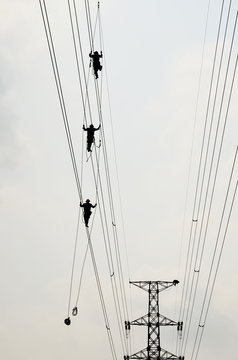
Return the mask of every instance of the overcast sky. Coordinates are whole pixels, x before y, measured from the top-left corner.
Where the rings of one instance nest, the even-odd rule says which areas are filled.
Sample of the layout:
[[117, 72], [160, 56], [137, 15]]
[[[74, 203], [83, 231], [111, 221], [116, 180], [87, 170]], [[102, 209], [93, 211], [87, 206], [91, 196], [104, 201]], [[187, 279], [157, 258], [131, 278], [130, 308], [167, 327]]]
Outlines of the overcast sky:
[[[181, 284], [160, 296], [161, 314], [180, 322], [179, 312], [184, 281], [184, 275], [201, 147], [222, 0], [192, 0], [169, 1], [101, 0], [100, 5], [104, 51], [103, 72], [99, 74], [99, 85], [102, 77], [102, 110], [119, 242], [130, 320], [146, 314], [148, 301], [146, 292], [129, 286], [129, 280], [179, 280]], [[49, 55], [39, 2], [30, 0], [1, 0], [0, 5], [0, 69], [0, 164], [1, 168], [0, 187], [1, 246], [0, 257], [1, 296], [0, 339], [1, 355], [4, 360], [76, 359], [87, 358], [112, 359], [90, 255], [87, 257], [78, 307], [79, 313], [68, 328], [63, 322], [67, 313], [72, 262], [79, 207], [79, 200]], [[238, 314], [237, 259], [238, 206], [236, 198], [229, 224], [219, 270], [199, 352], [198, 359], [211, 360], [226, 358], [237, 360], [236, 347]], [[82, 139], [83, 111], [69, 17], [67, 0], [46, 0], [79, 172], [82, 177], [83, 198], [98, 202], [90, 163], [85, 160], [85, 143]], [[236, 77], [230, 104], [211, 211], [192, 322], [185, 355], [186, 359], [190, 359], [205, 289], [238, 139], [238, 89]], [[123, 357], [117, 326], [99, 214], [99, 210], [95, 209], [95, 220], [92, 232], [92, 241], [118, 359]], [[233, 28], [238, 4], [238, 0], [232, 0], [214, 116], [208, 160], [210, 164]], [[212, 185], [238, 46], [238, 34], [236, 34], [229, 68], [212, 173]], [[73, 308], [77, 290], [78, 280], [87, 242], [81, 214], [72, 301]], [[88, 37], [84, 2], [76, 1], [85, 63], [88, 70], [90, 47]], [[161, 329], [161, 347], [176, 354], [176, 329]], [[135, 328], [132, 332], [132, 354], [147, 347], [145, 329]], [[234, 171], [218, 248], [219, 252], [238, 173], [237, 164]], [[93, 122], [98, 126], [93, 74], [89, 71], [89, 95], [92, 102]], [[220, 59], [227, 15], [230, 1], [225, 0], [217, 58]], [[97, 1], [90, 0], [92, 23], [96, 19]], [[95, 49], [100, 50], [99, 26], [96, 27]], [[214, 72], [214, 85], [218, 76], [218, 61]], [[107, 95], [106, 72], [109, 86], [110, 106]], [[107, 200], [105, 175], [101, 176]], [[208, 117], [208, 129], [211, 119], [212, 105]], [[201, 210], [205, 200], [205, 189], [202, 196]], [[215, 90], [213, 86], [211, 100], [213, 105]], [[204, 225], [209, 215], [206, 207]], [[114, 145], [116, 149], [117, 169], [115, 164]], [[201, 223], [201, 213], [198, 217], [198, 230]], [[108, 215], [110, 219], [109, 204], [106, 200]], [[208, 169], [205, 176], [205, 185], [208, 180]], [[96, 133], [96, 144], [101, 135]], [[112, 119], [114, 142], [112, 138]]]

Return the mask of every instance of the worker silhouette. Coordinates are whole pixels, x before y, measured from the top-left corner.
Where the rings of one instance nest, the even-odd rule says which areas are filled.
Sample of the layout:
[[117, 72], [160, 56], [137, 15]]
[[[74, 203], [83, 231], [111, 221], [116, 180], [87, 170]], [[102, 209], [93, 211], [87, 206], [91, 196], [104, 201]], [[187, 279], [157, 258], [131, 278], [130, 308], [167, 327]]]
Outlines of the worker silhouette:
[[99, 130], [101, 125], [98, 126], [98, 128], [95, 128], [92, 123], [89, 127], [90, 128], [85, 128], [84, 124], [83, 126], [83, 130], [86, 131], [87, 131], [87, 151], [89, 152], [93, 151], [91, 149], [92, 143], [93, 143], [95, 138], [94, 137], [94, 132], [98, 130]]
[[97, 205], [98, 204], [93, 205], [91, 204], [89, 199], [87, 199], [85, 203], [82, 204], [80, 201], [80, 207], [83, 207], [84, 209], [84, 216], [85, 226], [88, 227], [88, 222], [91, 215], [92, 214], [91, 209], [91, 208], [95, 208]]
[[100, 63], [100, 58], [102, 58], [102, 51], [100, 54], [96, 51], [95, 50], [93, 54], [92, 55], [92, 50], [89, 55], [90, 59], [91, 57], [93, 61], [93, 66], [95, 78], [98, 79], [98, 71], [101, 71], [102, 69], [102, 65]]

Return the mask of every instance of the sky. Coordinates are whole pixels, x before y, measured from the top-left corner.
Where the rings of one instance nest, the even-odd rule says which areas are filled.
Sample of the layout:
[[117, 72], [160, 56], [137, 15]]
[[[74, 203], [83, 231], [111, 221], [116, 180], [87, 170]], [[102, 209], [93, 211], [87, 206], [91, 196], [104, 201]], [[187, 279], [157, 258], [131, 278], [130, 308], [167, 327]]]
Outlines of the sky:
[[[236, 360], [237, 314], [238, 291], [237, 282], [237, 257], [238, 207], [235, 199], [226, 235], [225, 230], [238, 173], [236, 163], [219, 238], [219, 227], [238, 139], [237, 78], [235, 80], [227, 117], [226, 111], [238, 47], [238, 34], [235, 35], [225, 91], [223, 92], [233, 28], [238, 5], [238, 0], [225, 1], [210, 103], [204, 149], [208, 144], [210, 122], [215, 119], [211, 131], [200, 211], [197, 218], [197, 236], [202, 223], [201, 240], [206, 240], [200, 266], [194, 265], [196, 249], [200, 258], [202, 246], [198, 247], [198, 237], [195, 238], [193, 255], [188, 251], [190, 228], [194, 232], [193, 209], [212, 70], [222, 1], [212, 0], [126, 1], [102, 0], [100, 4], [101, 30], [96, 26], [94, 48], [100, 50], [100, 34], [103, 38], [103, 70], [98, 81], [102, 94], [103, 127], [106, 140], [102, 139], [102, 148], [107, 150], [120, 253], [129, 312], [130, 321], [147, 313], [148, 295], [128, 282], [141, 280], [180, 281], [180, 285], [160, 294], [160, 308], [162, 314], [176, 321], [186, 320], [179, 318], [183, 290], [190, 284], [192, 276], [199, 278], [190, 330], [185, 349], [181, 354], [192, 360], [192, 351], [196, 332], [200, 325], [199, 319], [216, 240], [219, 240], [214, 262], [213, 275], [224, 235], [225, 242], [197, 359], [209, 360], [225, 358]], [[0, 219], [1, 246], [0, 257], [1, 290], [0, 341], [2, 357], [6, 360], [70, 359], [75, 360], [82, 357], [112, 359], [90, 255], [86, 259], [78, 307], [78, 316], [73, 318], [70, 326], [65, 326], [64, 320], [67, 316], [71, 273], [79, 210], [79, 199], [46, 40], [39, 2], [27, 0], [2, 0], [0, 4], [1, 21], [0, 28], [0, 131]], [[90, 219], [91, 238], [118, 360], [124, 356], [117, 324], [99, 211], [102, 206], [104, 193], [113, 257], [116, 263], [103, 158], [101, 148], [94, 148], [92, 155], [101, 154], [102, 193], [97, 197], [90, 160], [86, 161], [86, 146], [82, 128], [84, 116], [74, 51], [67, 1], [46, 0], [46, 2], [82, 188], [83, 199], [89, 198], [99, 206], [94, 210], [95, 220]], [[214, 178], [219, 146], [226, 118], [225, 130], [211, 211], [204, 207], [204, 221], [202, 216], [217, 124], [219, 126], [213, 166], [211, 172], [211, 184]], [[74, 305], [87, 241], [84, 225], [80, 213], [71, 309]], [[76, 0], [84, 60], [88, 70], [90, 47], [84, 3]], [[161, 329], [161, 347], [177, 355], [183, 341], [177, 342], [176, 329]], [[129, 356], [146, 347], [146, 329], [132, 328]], [[94, 88], [94, 78], [90, 67], [88, 86], [94, 125], [99, 125]], [[231, 6], [219, 82], [217, 82], [229, 3]], [[90, 0], [92, 24], [96, 21], [97, 1]], [[185, 277], [187, 253], [191, 268]], [[103, 133], [98, 132], [95, 139], [97, 145]], [[211, 186], [208, 189], [208, 205], [211, 198]], [[202, 159], [202, 170], [205, 162], [205, 150]], [[196, 201], [195, 216], [199, 209]], [[208, 219], [206, 238], [205, 225]], [[186, 339], [187, 322], [184, 330]], [[216, 100], [212, 116], [215, 95]]]

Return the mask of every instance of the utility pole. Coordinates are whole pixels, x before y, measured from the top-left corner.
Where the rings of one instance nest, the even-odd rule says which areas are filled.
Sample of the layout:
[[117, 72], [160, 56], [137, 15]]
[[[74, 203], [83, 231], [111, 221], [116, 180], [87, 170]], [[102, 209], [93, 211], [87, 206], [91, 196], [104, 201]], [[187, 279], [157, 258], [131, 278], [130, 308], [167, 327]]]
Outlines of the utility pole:
[[130, 283], [138, 287], [147, 292], [149, 296], [148, 307], [148, 314], [137, 319], [131, 322], [127, 321], [125, 323], [125, 327], [126, 331], [130, 330], [131, 325], [146, 326], [148, 327], [147, 336], [147, 348], [144, 349], [132, 355], [124, 356], [124, 360], [134, 359], [137, 360], [163, 360], [167, 359], [176, 360], [184, 360], [184, 357], [179, 356], [179, 357], [161, 348], [160, 341], [160, 326], [177, 326], [177, 330], [181, 332], [184, 323], [171, 320], [160, 314], [159, 309], [159, 293], [167, 289], [172, 286], [176, 286], [179, 282], [178, 280], [175, 280], [171, 282], [163, 281], [134, 281]]

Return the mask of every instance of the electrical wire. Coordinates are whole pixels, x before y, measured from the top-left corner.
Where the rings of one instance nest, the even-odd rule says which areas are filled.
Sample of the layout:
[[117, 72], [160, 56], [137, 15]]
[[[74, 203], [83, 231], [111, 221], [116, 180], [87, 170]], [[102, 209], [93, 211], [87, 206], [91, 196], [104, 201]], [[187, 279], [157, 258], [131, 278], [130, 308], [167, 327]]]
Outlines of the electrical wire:
[[[112, 224], [115, 224], [115, 216], [113, 202], [112, 197], [112, 193], [110, 175], [107, 156], [106, 145], [105, 136], [102, 118], [102, 114], [101, 101], [99, 96], [98, 85], [97, 81], [95, 81], [96, 99], [97, 97], [98, 111], [99, 121], [101, 124], [101, 131], [103, 135], [102, 140], [103, 138], [103, 147], [105, 170], [107, 175], [108, 193], [109, 198], [110, 202], [110, 206], [112, 219]], [[116, 247], [116, 253], [118, 254], [117, 259], [119, 270], [119, 274], [121, 277], [120, 282], [121, 290], [123, 293], [123, 288], [122, 284], [123, 282], [122, 277], [122, 273], [120, 257], [118, 242], [117, 236], [116, 227], [113, 228], [115, 236], [115, 238], [114, 236]], [[89, 39], [92, 39], [92, 30], [91, 19], [89, 1], [85, 1], [85, 6], [87, 10], [86, 12], [87, 20], [88, 25]], [[92, 52], [94, 50], [93, 45], [93, 41], [91, 41], [92, 46], [91, 48]], [[125, 308], [125, 304], [124, 302], [124, 306]]]
[[[69, 7], [69, 11], [71, 15], [70, 18], [72, 33], [74, 32], [73, 25], [72, 15], [70, 5]], [[79, 27], [77, 25], [78, 37], [80, 44], [80, 49], [82, 49], [80, 39]], [[86, 84], [86, 88], [87, 100], [88, 104], [90, 103], [89, 100], [88, 92], [88, 88]], [[73, 37], [74, 40], [75, 54], [77, 54], [76, 46], [75, 37]], [[87, 14], [90, 14], [89, 3], [88, 6], [86, 8]], [[93, 41], [93, 36], [91, 33], [90, 42], [91, 44]], [[77, 16], [77, 12], [76, 7], [77, 6], [74, 6], [75, 14], [75, 16]], [[79, 73], [79, 65], [78, 67], [79, 62], [77, 58], [77, 63], [78, 71]], [[82, 53], [81, 54], [82, 63], [83, 65], [83, 60]], [[78, 19], [76, 18], [76, 24], [78, 24]], [[101, 104], [100, 96], [99, 94], [99, 101]], [[95, 28], [97, 27], [94, 27], [94, 35], [95, 33]], [[82, 87], [80, 87], [81, 91], [82, 94]], [[84, 109], [84, 114], [86, 114], [86, 112]], [[84, 65], [83, 68], [84, 69], [85, 69]], [[84, 78], [86, 78], [85, 75]], [[92, 161], [92, 156], [91, 159]], [[73, 4], [75, 5], [75, 3]], [[91, 122], [92, 124], [92, 121]]]
[[[200, 248], [201, 240], [201, 236], [202, 232], [206, 206], [207, 204], [208, 192], [210, 184], [212, 170], [217, 140], [218, 131], [220, 122], [221, 112], [223, 105], [224, 95], [226, 87], [229, 68], [233, 44], [237, 18], [234, 26], [232, 39], [230, 49], [226, 71], [226, 74], [222, 93], [222, 97], [220, 105], [220, 109], [214, 142], [211, 160], [206, 190], [201, 220], [200, 225], [200, 229], [198, 238], [196, 254], [194, 264], [195, 262], [194, 269], [198, 269], [197, 268], [197, 261]], [[200, 207], [201, 203], [202, 193], [205, 176], [207, 162], [210, 142], [212, 126], [213, 122], [214, 110], [216, 102], [218, 86], [219, 82], [222, 63], [227, 30], [229, 20], [231, 1], [230, 2], [226, 24], [226, 27], [223, 41], [222, 50], [219, 66], [216, 88], [213, 107], [212, 116], [210, 125], [204, 166], [202, 178], [202, 185], [200, 194], [197, 218], [199, 218]], [[189, 315], [193, 288], [195, 276], [196, 273], [197, 277], [197, 283], [199, 278], [199, 272], [197, 270], [193, 271], [193, 272], [190, 290], [188, 302], [188, 306], [185, 318], [185, 325], [187, 322]], [[202, 249], [201, 257], [202, 259], [205, 244], [207, 227], [208, 227], [209, 215], [207, 218], [207, 224], [203, 242]], [[188, 329], [186, 338], [185, 343], [187, 343], [189, 329]], [[185, 344], [183, 352], [185, 355], [186, 346]], [[192, 262], [191, 258], [190, 265], [190, 272], [191, 270]], [[196, 232], [195, 230], [194, 239], [194, 244], [195, 242]], [[210, 203], [210, 209], [212, 202], [212, 197]], [[189, 328], [191, 322], [189, 320]], [[196, 294], [196, 289], [195, 291], [194, 298]], [[196, 224], [196, 230], [197, 228], [197, 222]], [[192, 311], [190, 316], [192, 316]], [[183, 347], [184, 340], [182, 344]], [[185, 326], [186, 331], [186, 325]]]
[[109, 341], [110, 346], [113, 359], [117, 359], [117, 357], [114, 344], [111, 330], [108, 317], [104, 298], [102, 289], [99, 275], [96, 262], [92, 244], [89, 231], [87, 227], [86, 230], [91, 256], [92, 261], [96, 280], [100, 299], [102, 309], [104, 317], [105, 324]]
[[110, 98], [109, 85], [108, 79], [107, 70], [106, 60], [104, 43], [101, 16], [100, 11], [99, 14], [99, 18], [100, 36], [103, 50], [104, 58], [104, 65], [106, 78], [107, 92], [108, 101], [109, 107], [110, 120], [111, 128], [112, 139], [114, 155], [115, 163], [116, 173], [118, 188], [118, 192], [119, 198], [120, 208], [122, 223], [123, 236], [124, 240], [126, 257], [128, 274], [128, 280], [130, 277], [130, 273], [128, 255], [126, 240], [124, 223], [124, 219], [122, 209], [123, 208], [122, 203], [120, 186], [119, 175], [117, 160], [116, 148], [115, 141], [113, 126], [112, 115], [111, 102]]
[[[199, 235], [198, 247], [197, 249], [195, 261], [194, 270], [196, 269], [197, 275], [196, 283], [194, 293], [192, 304], [194, 304], [195, 299], [196, 295], [199, 277], [206, 240], [206, 237], [209, 223], [210, 215], [213, 199], [220, 160], [220, 159], [224, 137], [227, 120], [228, 113], [232, 94], [234, 81], [236, 73], [237, 63], [237, 58], [236, 61], [232, 81], [229, 97], [226, 113], [222, 135], [219, 149], [219, 153], [217, 161], [215, 173], [213, 182], [211, 195], [209, 205], [208, 213], [206, 217], [206, 222], [203, 241], [202, 246], [199, 263], [198, 263], [198, 256], [201, 237], [201, 232], [203, 224], [204, 217], [207, 200], [208, 190], [210, 183], [213, 166], [214, 157], [218, 131], [220, 123], [221, 113], [223, 107], [223, 103], [228, 74], [230, 62], [233, 43], [235, 32], [237, 20], [237, 15], [234, 29], [228, 62], [227, 66], [225, 79], [222, 93], [222, 97], [220, 105], [218, 120], [215, 137], [212, 155], [209, 173], [208, 177], [208, 181], [202, 217], [201, 228]], [[190, 318], [192, 317], [192, 309], [191, 313]], [[192, 322], [189, 320], [189, 324]], [[193, 287], [193, 281], [192, 284]]]
[[[79, 197], [82, 201], [82, 193], [81, 186], [78, 173], [74, 150], [68, 119], [64, 97], [60, 77], [55, 50], [50, 26], [48, 14], [45, 2], [45, 0], [39, 0], [40, 7], [47, 41], [48, 46], [54, 75], [59, 100], [63, 119], [68, 144], [74, 173]], [[43, 7], [42, 5], [43, 2]]]
[[[188, 191], [190, 182], [191, 170], [193, 154], [194, 141], [197, 118], [199, 99], [201, 88], [201, 83], [202, 73], [204, 61], [205, 45], [207, 34], [208, 21], [209, 17], [210, 9], [210, 0], [208, 2], [208, 3], [206, 15], [205, 28], [203, 40], [202, 53], [201, 63], [200, 68], [198, 86], [196, 102], [194, 121], [193, 128], [192, 139], [190, 156], [189, 161], [188, 177], [187, 182], [185, 199], [184, 210], [182, 226], [182, 230], [180, 243], [179, 260], [178, 279], [180, 276], [180, 266], [181, 262], [182, 246], [182, 241], [184, 237], [185, 220], [185, 216], [187, 207], [188, 199]], [[178, 351], [178, 343], [181, 339], [181, 335], [180, 337], [178, 333], [177, 335], [176, 344], [176, 354]], [[177, 294], [178, 290], [176, 287], [176, 292], [175, 311], [176, 313], [177, 303]]]
[[[103, 211], [101, 210], [100, 201], [99, 204], [99, 208], [100, 214], [101, 224], [103, 231], [103, 235], [106, 253], [110, 277], [112, 288], [115, 307], [116, 313], [119, 329], [121, 341], [123, 348], [124, 353], [125, 353], [123, 336], [121, 332], [120, 321], [122, 324], [121, 308], [118, 296], [118, 293], [116, 281], [115, 270], [113, 262], [112, 250], [111, 248], [109, 232], [106, 213], [105, 202], [104, 198], [102, 184], [101, 177], [99, 174], [99, 184], [102, 201]], [[93, 173], [95, 176], [95, 173], [93, 160], [91, 157]], [[104, 227], [104, 222], [105, 220], [105, 230]], [[103, 222], [103, 218], [104, 216], [104, 221]], [[97, 162], [97, 157], [96, 160]]]
[[[212, 188], [212, 192], [209, 207], [207, 218], [207, 222], [204, 237], [204, 241], [207, 233], [208, 223], [210, 216], [212, 201], [214, 193], [216, 182], [220, 159], [225, 132], [226, 124], [227, 124], [227, 120], [230, 104], [232, 92], [236, 73], [238, 58], [238, 56], [237, 56], [233, 75], [231, 87], [229, 97], [226, 113], [225, 118], [222, 134], [221, 142], [219, 150], [218, 159], [217, 161], [215, 173]], [[200, 270], [199, 271], [198, 276], [196, 281], [194, 294], [192, 304], [192, 309], [193, 311], [195, 301], [199, 278]], [[199, 263], [197, 266], [198, 269], [201, 269], [202, 260], [205, 243], [203, 242], [202, 252], [201, 253]], [[191, 321], [192, 320], [188, 321], [191, 322]]]
[[[101, 130], [103, 143], [102, 143], [104, 158], [104, 162], [107, 182], [109, 201], [111, 216], [111, 220], [113, 228], [113, 233], [117, 265], [119, 277], [119, 283], [123, 309], [124, 315], [124, 319], [125, 317], [127, 307], [125, 298], [125, 294], [123, 277], [121, 263], [119, 247], [118, 241], [117, 234], [114, 210], [112, 197], [112, 193], [110, 175], [107, 156], [106, 145], [104, 130], [102, 116], [101, 102], [98, 87], [98, 83], [95, 79], [95, 88], [98, 111], [99, 121], [101, 125]], [[88, 27], [89, 36], [89, 40], [92, 39], [92, 31], [90, 11], [89, 2], [85, 2], [85, 6], [87, 10], [86, 12]], [[93, 51], [93, 44], [90, 40], [91, 46], [91, 51]]]
[[192, 254], [193, 252], [194, 244], [192, 244], [192, 237], [194, 222], [198, 220], [195, 217], [195, 212], [197, 200], [198, 192], [198, 187], [199, 185], [203, 154], [205, 142], [205, 138], [207, 126], [208, 118], [208, 112], [210, 104], [211, 95], [214, 75], [217, 55], [220, 32], [223, 14], [224, 4], [224, 0], [222, 2], [220, 13], [219, 22], [216, 41], [215, 49], [212, 68], [212, 72], [210, 81], [208, 99], [205, 120], [203, 134], [199, 161], [199, 165], [194, 198], [192, 215], [192, 219], [189, 236], [188, 244], [188, 248], [186, 256], [186, 261], [184, 274], [184, 278], [182, 292], [180, 310], [179, 315], [179, 319], [183, 319], [184, 317], [189, 282], [187, 278], [188, 276], [188, 266], [190, 255], [191, 247], [192, 246]]
[[204, 319], [202, 322], [202, 317], [204, 312], [206, 297], [207, 299], [208, 290], [209, 286], [216, 253], [222, 225], [226, 208], [228, 198], [234, 170], [237, 156], [238, 148], [237, 146], [236, 150], [228, 185], [224, 203], [217, 236], [215, 247], [211, 263], [210, 268], [206, 289], [201, 310], [197, 332], [195, 338], [192, 354], [191, 360], [193, 359], [199, 331], [199, 328], [202, 328], [202, 333], [201, 333], [196, 353], [195, 359], [197, 359], [198, 352], [200, 347], [203, 333], [207, 318], [213, 292], [218, 271], [225, 242], [228, 228], [230, 220], [233, 207], [238, 185], [238, 179], [236, 182], [235, 188], [232, 199], [228, 217], [219, 254], [214, 276], [208, 302], [205, 313]]
[[[76, 299], [75, 306], [76, 308], [78, 305], [80, 293], [82, 282], [83, 274], [85, 265], [88, 252], [89, 245], [87, 242], [87, 246], [85, 252], [81, 269], [78, 288]], [[97, 178], [95, 182], [96, 186], [96, 194], [95, 203], [97, 203], [98, 199], [98, 189], [99, 173], [99, 169], [98, 167], [97, 174]], [[94, 211], [91, 228], [90, 231], [90, 238], [91, 236], [91, 232], [93, 228], [96, 212], [97, 211]], [[100, 155], [100, 150], [99, 152], [99, 157]]]
[[[45, 1], [43, 0], [43, 7], [41, 0], [39, 0], [40, 7], [46, 35], [53, 70], [59, 99], [66, 132], [68, 142], [75, 176], [77, 186], [80, 199], [82, 202], [82, 193], [79, 179], [75, 157], [69, 126], [65, 104], [64, 99], [60, 78], [54, 47], [50, 26], [48, 15], [45, 3]], [[91, 242], [90, 235], [87, 228], [86, 228], [92, 261], [93, 261], [94, 270], [98, 287], [99, 294], [105, 322], [113, 359], [117, 359], [108, 319], [104, 300], [102, 290], [98, 273], [94, 255]]]

